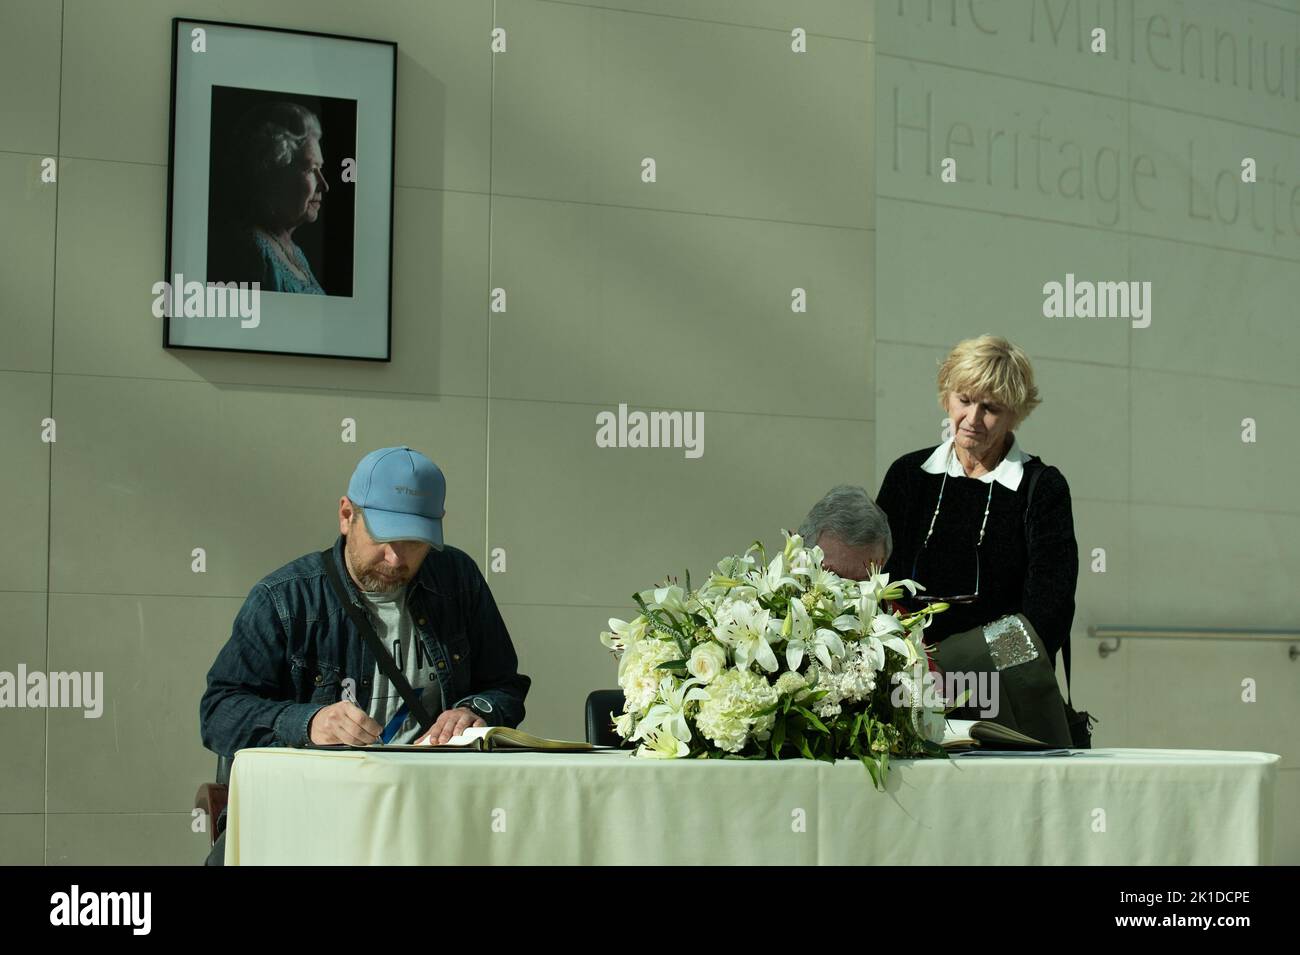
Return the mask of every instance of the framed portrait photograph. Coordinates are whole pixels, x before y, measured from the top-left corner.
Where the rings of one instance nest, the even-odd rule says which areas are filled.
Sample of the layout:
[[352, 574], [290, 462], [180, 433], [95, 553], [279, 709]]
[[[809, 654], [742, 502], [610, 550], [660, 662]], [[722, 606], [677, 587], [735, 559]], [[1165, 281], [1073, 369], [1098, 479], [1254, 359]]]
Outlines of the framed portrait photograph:
[[163, 346], [388, 361], [391, 356], [391, 279], [397, 47], [395, 42], [180, 18], [173, 21], [167, 234], [164, 280], [154, 284], [153, 313], [163, 319]]

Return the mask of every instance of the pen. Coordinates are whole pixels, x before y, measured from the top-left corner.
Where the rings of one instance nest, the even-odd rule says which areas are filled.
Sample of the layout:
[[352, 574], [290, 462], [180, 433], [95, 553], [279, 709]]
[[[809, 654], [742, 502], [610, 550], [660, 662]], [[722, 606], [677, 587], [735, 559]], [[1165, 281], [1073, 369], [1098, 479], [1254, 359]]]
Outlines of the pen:
[[394, 714], [382, 732], [378, 743], [386, 745], [396, 736], [401, 726], [404, 724], [408, 710], [406, 703], [403, 703]]

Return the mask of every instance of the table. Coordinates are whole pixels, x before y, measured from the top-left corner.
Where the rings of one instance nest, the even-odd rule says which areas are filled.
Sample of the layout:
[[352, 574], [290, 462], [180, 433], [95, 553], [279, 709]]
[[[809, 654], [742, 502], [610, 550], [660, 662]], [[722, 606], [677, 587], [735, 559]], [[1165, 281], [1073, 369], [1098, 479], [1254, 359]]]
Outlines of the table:
[[261, 748], [240, 751], [234, 763], [229, 794], [226, 864], [524, 864], [547, 865], [648, 864], [910, 864], [947, 865], [1050, 864], [1185, 865], [1268, 864], [1271, 860], [1279, 756], [1267, 753], [1182, 750], [1099, 749], [1052, 757], [990, 756], [893, 761], [886, 792], [874, 790], [865, 766], [855, 761], [655, 760], [616, 751], [585, 753], [364, 752]]

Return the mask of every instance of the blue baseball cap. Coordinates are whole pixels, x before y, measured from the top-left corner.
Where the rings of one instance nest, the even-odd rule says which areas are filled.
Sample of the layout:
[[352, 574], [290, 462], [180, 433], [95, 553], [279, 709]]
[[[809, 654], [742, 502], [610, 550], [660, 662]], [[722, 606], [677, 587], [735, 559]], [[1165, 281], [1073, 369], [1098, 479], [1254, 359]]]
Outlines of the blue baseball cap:
[[405, 446], [378, 449], [367, 454], [356, 467], [348, 486], [347, 496], [354, 505], [362, 509], [365, 526], [375, 541], [424, 540], [436, 549], [443, 549], [442, 518], [445, 512], [445, 477], [437, 465], [424, 455]]

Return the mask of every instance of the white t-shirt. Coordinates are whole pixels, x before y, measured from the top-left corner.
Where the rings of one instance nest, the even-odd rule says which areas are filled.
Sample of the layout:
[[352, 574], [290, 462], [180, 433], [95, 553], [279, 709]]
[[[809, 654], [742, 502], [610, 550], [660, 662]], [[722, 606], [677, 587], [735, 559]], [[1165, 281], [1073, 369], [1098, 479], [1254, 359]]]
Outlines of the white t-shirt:
[[[380, 641], [389, 652], [430, 715], [436, 719], [442, 710], [442, 693], [435, 674], [435, 661], [428, 656], [416, 630], [406, 603], [406, 589], [401, 588], [391, 593], [361, 592]], [[373, 691], [367, 713], [384, 728], [404, 703], [398, 691], [376, 665], [373, 677]], [[414, 742], [419, 729], [416, 717], [408, 711], [405, 721], [389, 742], [399, 744]]]

